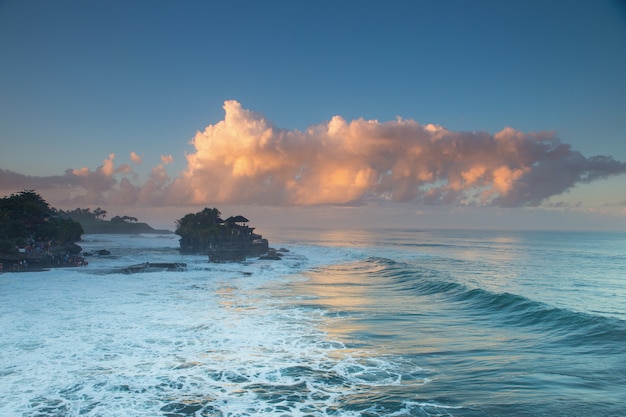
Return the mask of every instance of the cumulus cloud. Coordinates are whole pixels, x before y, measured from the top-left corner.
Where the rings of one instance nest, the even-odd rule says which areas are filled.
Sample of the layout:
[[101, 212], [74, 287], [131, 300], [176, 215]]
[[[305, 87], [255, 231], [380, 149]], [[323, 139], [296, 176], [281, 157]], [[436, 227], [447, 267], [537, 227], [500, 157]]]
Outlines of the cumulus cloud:
[[135, 152], [133, 150], [130, 154], [131, 161], [136, 164], [141, 164], [142, 162], [142, 158]]
[[550, 196], [561, 194], [580, 182], [588, 182], [626, 172], [626, 164], [605, 156], [587, 158], [560, 141], [553, 132], [524, 133], [508, 127], [493, 135], [483, 132], [455, 132], [436, 125], [422, 125], [412, 120], [399, 119], [387, 122], [360, 119], [349, 122], [337, 115], [328, 122], [313, 126], [304, 131], [279, 129], [259, 114], [245, 109], [235, 100], [224, 103], [225, 119], [196, 134], [191, 142], [196, 151], [187, 155], [188, 165], [173, 188], [198, 204], [209, 201], [290, 205], [337, 204], [358, 204], [375, 199], [432, 204], [488, 205], [507, 207], [536, 206]]
[[[280, 129], [262, 115], [245, 109], [236, 101], [226, 101], [224, 119], [198, 132], [190, 143], [192, 150], [186, 154], [187, 167], [172, 179], [164, 168], [174, 160], [171, 155], [161, 156], [161, 164], [153, 168], [145, 184], [134, 184], [128, 174], [132, 172], [129, 165], [115, 166], [112, 152], [94, 172], [87, 168], [71, 169], [61, 176], [37, 178], [0, 170], [0, 184], [24, 184], [15, 188], [72, 188], [72, 199], [105, 204], [102, 199], [125, 205], [185, 205], [250, 204], [292, 206], [319, 205], [358, 205], [373, 201], [408, 202], [470, 206], [484, 205], [504, 207], [537, 206], [550, 197], [564, 193], [576, 185], [626, 173], [626, 164], [607, 156], [586, 157], [559, 140], [553, 132], [525, 133], [508, 127], [495, 134], [484, 132], [454, 132], [441, 126], [402, 119], [384, 122], [361, 119], [347, 121], [339, 115], [303, 131]], [[136, 163], [141, 159], [133, 152], [130, 159]]]

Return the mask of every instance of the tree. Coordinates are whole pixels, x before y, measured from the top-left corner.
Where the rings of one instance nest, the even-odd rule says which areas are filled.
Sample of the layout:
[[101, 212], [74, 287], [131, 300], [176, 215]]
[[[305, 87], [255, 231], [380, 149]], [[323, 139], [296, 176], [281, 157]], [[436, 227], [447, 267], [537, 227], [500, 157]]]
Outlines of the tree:
[[107, 211], [99, 207], [97, 207], [93, 212], [94, 216], [95, 214], [96, 219], [100, 219], [101, 216], [103, 220], [105, 216], [106, 218]]
[[203, 210], [194, 214], [188, 214], [176, 221], [177, 227], [175, 233], [181, 236], [180, 244], [181, 250], [189, 252], [202, 252], [209, 244], [217, 239], [224, 230], [223, 221], [220, 217], [221, 213], [217, 208], [204, 208]]
[[78, 208], [66, 212], [64, 211], [60, 211], [65, 215], [70, 218], [76, 221], [85, 220], [95, 220], [96, 218], [95, 214], [91, 212], [91, 208]]
[[40, 235], [45, 236], [45, 240], [56, 240], [62, 243], [73, 242], [79, 241], [84, 231], [80, 223], [70, 220], [55, 218], [50, 220], [42, 227]]
[[109, 220], [113, 223], [131, 223], [136, 222], [139, 220], [135, 217], [134, 217], [123, 215], [125, 216], [116, 216], [110, 219], [112, 220]]
[[33, 190], [25, 190], [0, 199], [0, 239], [11, 241], [24, 241], [28, 239], [35, 240], [57, 240], [62, 243], [73, 242], [80, 240], [83, 230], [80, 224], [67, 218], [66, 214], [53, 208], [38, 194]]
[[0, 200], [0, 233], [4, 238], [11, 237], [17, 237], [26, 238], [30, 236], [43, 226], [46, 221], [55, 213], [43, 198], [32, 190], [25, 190], [14, 194]]

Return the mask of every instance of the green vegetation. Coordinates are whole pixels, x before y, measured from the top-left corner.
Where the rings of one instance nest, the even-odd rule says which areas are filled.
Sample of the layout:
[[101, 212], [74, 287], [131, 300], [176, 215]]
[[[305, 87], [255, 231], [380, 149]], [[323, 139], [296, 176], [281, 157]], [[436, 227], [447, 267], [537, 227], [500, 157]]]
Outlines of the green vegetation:
[[6, 254], [18, 254], [18, 248], [38, 242], [54, 242], [55, 244], [72, 246], [74, 242], [79, 241], [84, 231], [80, 224], [49, 205], [42, 197], [33, 190], [25, 190], [0, 199], [0, 252]]
[[182, 252], [197, 253], [207, 253], [210, 243], [216, 242], [225, 231], [224, 221], [220, 218], [221, 214], [217, 208], [204, 208], [203, 210], [194, 214], [188, 214], [175, 222], [177, 226], [175, 233], [181, 237], [180, 242], [180, 248]]

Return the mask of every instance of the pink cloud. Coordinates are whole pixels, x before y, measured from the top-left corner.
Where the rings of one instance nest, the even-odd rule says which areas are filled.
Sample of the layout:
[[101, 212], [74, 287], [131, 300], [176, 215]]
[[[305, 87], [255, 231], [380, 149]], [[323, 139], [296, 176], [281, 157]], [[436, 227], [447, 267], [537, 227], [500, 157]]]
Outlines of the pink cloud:
[[74, 175], [84, 177], [88, 176], [90, 172], [89, 168], [85, 167], [83, 167], [79, 169], [73, 169], [72, 172]]
[[114, 172], [114, 165], [113, 160], [116, 154], [112, 153], [111, 153], [108, 158], [107, 158], [103, 161], [103, 165], [100, 168], [101, 172], [106, 176], [112, 176]]
[[[115, 153], [111, 153], [95, 171], [84, 168], [69, 170], [62, 176], [32, 177], [0, 170], [0, 185], [23, 184], [8, 191], [11, 192], [24, 188], [66, 190], [72, 201], [104, 204], [109, 201], [122, 205], [188, 205], [255, 204], [273, 206], [358, 205], [373, 201], [408, 202], [470, 206], [486, 205], [504, 207], [537, 206], [550, 197], [564, 193], [576, 185], [626, 173], [626, 164], [606, 156], [586, 157], [560, 141], [553, 132], [525, 133], [508, 127], [493, 135], [486, 132], [455, 132], [438, 125], [422, 125], [415, 121], [400, 118], [388, 122], [360, 119], [349, 121], [339, 116], [301, 131], [278, 128], [262, 115], [245, 109], [236, 101], [226, 101], [224, 119], [198, 132], [190, 143], [193, 151], [186, 153], [187, 167], [175, 177], [170, 177], [164, 167], [174, 161], [171, 155], [161, 156], [162, 163], [153, 168], [147, 180], [139, 185], [129, 165], [114, 166]], [[139, 155], [132, 151], [131, 162], [140, 161]]]
[[180, 176], [180, 187], [185, 186], [194, 204], [210, 201], [291, 205], [342, 204], [359, 204], [372, 199], [379, 199], [403, 202], [415, 201], [430, 204], [448, 204], [512, 206], [537, 205], [550, 196], [562, 193], [576, 184], [626, 172], [626, 165], [609, 157], [586, 158], [558, 140], [552, 132], [524, 133], [508, 127], [493, 135], [483, 132], [454, 132], [437, 125], [421, 125], [415, 121], [399, 119], [388, 122], [360, 119], [349, 122], [339, 116], [303, 131], [278, 129], [261, 115], [244, 109], [235, 100], [224, 103], [225, 119], [196, 134], [191, 142], [196, 151], [187, 155], [188, 167]]
[[142, 159], [136, 152], [132, 151], [130, 154], [131, 161], [136, 164], [140, 164], [142, 163]]

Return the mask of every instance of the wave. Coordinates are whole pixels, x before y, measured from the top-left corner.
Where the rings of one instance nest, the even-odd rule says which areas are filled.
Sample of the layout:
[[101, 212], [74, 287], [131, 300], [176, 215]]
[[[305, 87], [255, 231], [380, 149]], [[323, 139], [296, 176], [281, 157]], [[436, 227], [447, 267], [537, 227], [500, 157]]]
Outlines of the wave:
[[551, 336], [560, 342], [573, 347], [606, 342], [606, 346], [611, 346], [616, 349], [626, 340], [626, 321], [618, 319], [551, 305], [516, 294], [506, 292], [498, 293], [482, 288], [472, 288], [456, 281], [439, 271], [427, 268], [408, 262], [402, 262], [380, 257], [369, 257], [362, 262], [361, 269], [386, 279], [395, 290], [410, 293], [418, 297], [437, 297], [441, 303], [462, 310], [476, 320], [488, 321], [496, 325], [522, 327], [539, 332], [546, 336]]

